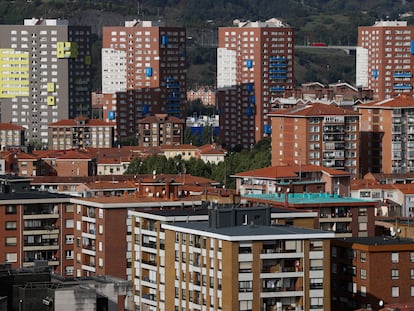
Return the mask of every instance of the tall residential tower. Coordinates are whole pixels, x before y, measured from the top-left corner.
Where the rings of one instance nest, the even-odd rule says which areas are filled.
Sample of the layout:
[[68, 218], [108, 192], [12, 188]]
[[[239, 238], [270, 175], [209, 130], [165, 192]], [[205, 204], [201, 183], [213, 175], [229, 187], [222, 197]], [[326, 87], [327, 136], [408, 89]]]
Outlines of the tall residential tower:
[[81, 115], [89, 116], [91, 108], [90, 83], [90, 66], [91, 62], [90, 43], [90, 37], [91, 31], [89, 26], [71, 26], [67, 20], [45, 19], [24, 19], [24, 25], [0, 25], [0, 94], [0, 103], [1, 107], [0, 118], [1, 122], [9, 122], [20, 125], [26, 128], [26, 138], [28, 142], [34, 142], [46, 145], [48, 141], [48, 124], [63, 119], [74, 118]]
[[118, 139], [127, 138], [138, 134], [138, 120], [145, 116], [163, 113], [177, 117], [182, 117], [182, 104], [186, 97], [186, 32], [184, 27], [165, 27], [158, 22], [133, 20], [125, 22], [125, 26], [109, 27], [103, 27], [102, 72], [102, 85], [104, 117], [107, 121], [111, 121], [116, 123]]
[[414, 26], [408, 26], [406, 21], [380, 21], [371, 26], [358, 27], [358, 40], [356, 70], [356, 84], [373, 90], [374, 99], [377, 100], [392, 98], [400, 94], [405, 94], [413, 97], [413, 83], [414, 81], [412, 68], [414, 63]]
[[245, 147], [250, 147], [262, 138], [270, 134], [271, 127], [267, 115], [274, 100], [292, 90], [294, 86], [294, 30], [277, 19], [271, 19], [264, 22], [235, 22], [236, 27], [220, 27], [218, 31], [217, 74], [218, 101], [220, 116], [221, 142], [227, 146], [241, 145]]

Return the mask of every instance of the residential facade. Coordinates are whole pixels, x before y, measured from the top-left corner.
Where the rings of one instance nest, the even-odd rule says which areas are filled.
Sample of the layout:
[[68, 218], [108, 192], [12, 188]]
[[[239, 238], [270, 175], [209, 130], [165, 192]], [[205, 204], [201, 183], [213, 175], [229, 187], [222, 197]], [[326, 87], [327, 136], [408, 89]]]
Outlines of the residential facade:
[[360, 308], [371, 308], [378, 311], [384, 304], [409, 303], [414, 301], [414, 247], [413, 240], [386, 236], [367, 238], [349, 238], [331, 241], [332, 277], [332, 310], [354, 310]]
[[169, 145], [182, 144], [184, 141], [184, 135], [185, 123], [183, 120], [176, 117], [170, 116], [167, 114], [154, 114], [156, 115], [145, 117], [138, 121], [138, 145], [146, 147], [155, 147], [163, 145]]
[[[73, 275], [73, 246], [74, 240], [73, 229], [73, 206], [70, 202], [70, 196], [61, 195], [44, 192], [30, 192], [28, 180], [16, 178], [12, 181], [2, 178], [4, 184], [0, 198], [1, 227], [0, 231], [1, 241], [0, 246], [1, 262], [11, 263], [12, 268], [19, 268], [34, 267], [37, 262], [46, 262], [51, 267], [53, 272], [62, 275]], [[25, 182], [27, 187], [15, 190], [9, 183]]]
[[361, 139], [360, 162], [362, 175], [369, 173], [382, 173], [386, 174], [395, 173], [401, 174], [414, 172], [414, 99], [409, 95], [404, 94], [391, 98], [358, 105], [358, 109], [361, 115], [361, 125], [360, 130]]
[[280, 165], [284, 163], [307, 164], [320, 165], [330, 168], [344, 170], [355, 176], [359, 175], [359, 114], [354, 111], [337, 107], [333, 105], [328, 105], [316, 103], [285, 110], [276, 111], [269, 114], [272, 121], [272, 165]]
[[329, 193], [333, 193], [344, 196], [350, 196], [350, 188], [351, 174], [340, 170], [330, 169], [325, 167], [313, 165], [280, 165], [238, 173], [230, 176], [236, 179], [236, 189], [241, 195], [248, 194], [266, 194], [285, 193], [289, 188], [289, 192], [296, 193], [317, 193], [322, 192]]
[[209, 87], [199, 87], [199, 88], [195, 90], [191, 90], [187, 91], [187, 100], [192, 101], [199, 100], [201, 101], [203, 105], [210, 106], [215, 106], [216, 104], [216, 94], [215, 90], [214, 90]]
[[[160, 195], [155, 199], [155, 195], [151, 195], [143, 189], [139, 190], [144, 194], [138, 195], [137, 194], [118, 197], [98, 197], [94, 198], [72, 199], [76, 209], [74, 219], [76, 225], [75, 230], [74, 265], [75, 275], [79, 277], [84, 276], [110, 275], [126, 279], [131, 279], [132, 252], [127, 246], [131, 241], [131, 220], [128, 216], [128, 211], [131, 210], [150, 208], [164, 208], [168, 209], [173, 208], [189, 208], [202, 206], [199, 198], [173, 200], [173, 197], [169, 197], [168, 190], [169, 185], [158, 183], [158, 185], [153, 185], [154, 189], [159, 189]], [[119, 256], [114, 256], [114, 254], [119, 254]], [[164, 188], [164, 194], [161, 193]], [[175, 191], [177, 192], [175, 184]]]
[[209, 222], [191, 222], [160, 224], [165, 232], [165, 288], [170, 290], [165, 291], [165, 305], [174, 305], [176, 310], [200, 309], [213, 310], [273, 310], [330, 310], [330, 298], [329, 243], [328, 239], [332, 238], [332, 233], [287, 226], [270, 226], [266, 214], [269, 210], [256, 208], [251, 209], [243, 208], [241, 209], [209, 210]]
[[101, 120], [89, 119], [85, 117], [78, 117], [74, 119], [61, 120], [48, 125], [49, 129], [49, 142], [48, 144], [49, 150], [64, 150], [78, 148], [110, 148], [114, 146], [114, 125]]
[[356, 67], [356, 85], [369, 88], [373, 90], [373, 96], [374, 100], [390, 99], [400, 94], [405, 94], [412, 98], [413, 94], [413, 84], [414, 80], [413, 76], [412, 67], [414, 59], [414, 47], [412, 43], [414, 39], [414, 26], [409, 26], [406, 21], [378, 21], [372, 26], [364, 26], [358, 27], [358, 41]]
[[102, 70], [102, 76], [103, 112], [105, 120], [116, 123], [117, 137], [120, 139], [137, 135], [138, 120], [145, 116], [163, 113], [177, 117], [182, 117], [183, 111], [182, 104], [186, 97], [186, 32], [185, 28], [165, 26], [159, 22], [134, 20], [126, 21], [124, 26], [103, 27]]
[[0, 146], [1, 150], [9, 149], [22, 146], [25, 145], [25, 129], [24, 127], [9, 123], [0, 123]]
[[318, 213], [314, 225], [317, 229], [334, 232], [336, 237], [370, 237], [375, 236], [375, 214], [377, 202], [368, 200], [352, 198], [348, 196], [341, 196], [336, 194], [326, 193], [293, 193], [291, 189], [287, 188], [278, 193], [270, 194], [246, 194], [241, 197], [248, 204], [267, 204], [272, 207], [287, 209], [311, 211]]
[[220, 117], [220, 140], [224, 147], [229, 148], [238, 145], [249, 148], [262, 138], [270, 135], [270, 122], [266, 116], [270, 110], [272, 102], [276, 98], [284, 96], [285, 92], [290, 91], [294, 88], [294, 29], [276, 19], [271, 19], [264, 22], [248, 22], [235, 21], [235, 27], [218, 27], [217, 73], [217, 100]]
[[48, 124], [56, 122], [60, 119], [74, 118], [81, 115], [89, 116], [91, 109], [91, 100], [90, 91], [91, 79], [90, 66], [91, 62], [90, 41], [91, 30], [90, 26], [73, 26], [66, 20], [33, 18], [24, 20], [24, 25], [0, 25], [0, 35], [2, 39], [0, 43], [0, 59], [3, 65], [0, 71], [1, 83], [1, 122], [10, 122], [26, 128], [26, 138], [28, 142], [35, 142], [47, 146], [48, 142]]

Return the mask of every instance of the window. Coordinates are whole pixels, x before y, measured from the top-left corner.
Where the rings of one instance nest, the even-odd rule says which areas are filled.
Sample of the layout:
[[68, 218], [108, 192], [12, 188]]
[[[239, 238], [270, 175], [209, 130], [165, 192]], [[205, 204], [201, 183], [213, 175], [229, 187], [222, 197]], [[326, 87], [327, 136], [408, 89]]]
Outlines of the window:
[[332, 247], [331, 251], [332, 257], [337, 257], [337, 248], [336, 247]]
[[321, 259], [311, 259], [310, 262], [310, 270], [323, 270], [323, 260]]
[[66, 219], [66, 228], [74, 228], [74, 220], [72, 219]]
[[410, 255], [410, 261], [413, 262], [414, 262], [414, 252], [411, 252]]
[[365, 269], [361, 269], [360, 272], [360, 278], [362, 279], [366, 279], [366, 270]]
[[74, 209], [73, 205], [67, 205], [65, 208], [66, 212], [69, 213], [73, 213], [74, 211]]
[[414, 296], [414, 286], [411, 286], [410, 291], [410, 295], [413, 296]]
[[360, 253], [360, 261], [362, 262], [366, 262], [366, 252], [362, 251]]
[[15, 237], [6, 237], [6, 246], [13, 246], [17, 245], [17, 238]]
[[392, 287], [392, 297], [399, 297], [399, 287], [395, 286], [396, 287]]
[[68, 259], [73, 259], [73, 257], [74, 251], [72, 250], [66, 250], [65, 253], [65, 258]]
[[361, 286], [360, 292], [362, 297], [366, 297], [366, 286]]
[[311, 310], [314, 307], [322, 307], [323, 305], [323, 298], [321, 297], [314, 297], [316, 298], [311, 298], [310, 302], [311, 306]]
[[65, 274], [68, 275], [73, 275], [74, 269], [74, 267], [72, 266], [66, 266], [65, 269]]
[[414, 279], [414, 269], [410, 269], [410, 275], [411, 279]]
[[239, 273], [251, 273], [252, 271], [252, 262], [239, 262]]
[[360, 222], [359, 225], [359, 231], [367, 231], [367, 223], [365, 222]]
[[239, 291], [242, 292], [251, 292], [252, 290], [252, 281], [239, 281]]
[[391, 255], [391, 259], [392, 263], [398, 263], [399, 261], [399, 253], [392, 253]]
[[253, 310], [252, 305], [252, 301], [250, 300], [243, 300], [239, 301], [239, 310], [242, 311]]
[[17, 212], [17, 207], [14, 205], [9, 205], [7, 206], [6, 207], [6, 214], [16, 214]]
[[6, 262], [10, 263], [14, 263], [17, 262], [17, 253], [7, 253], [6, 256]]
[[6, 230], [16, 230], [17, 226], [17, 225], [16, 221], [6, 221]]
[[397, 269], [392, 269], [391, 272], [392, 279], [394, 279], [394, 280], [399, 278], [399, 270]]
[[321, 278], [317, 278], [313, 279], [310, 279], [310, 288], [313, 289], [322, 289], [323, 287], [323, 279]]
[[66, 235], [66, 244], [73, 244], [74, 242], [74, 235]]

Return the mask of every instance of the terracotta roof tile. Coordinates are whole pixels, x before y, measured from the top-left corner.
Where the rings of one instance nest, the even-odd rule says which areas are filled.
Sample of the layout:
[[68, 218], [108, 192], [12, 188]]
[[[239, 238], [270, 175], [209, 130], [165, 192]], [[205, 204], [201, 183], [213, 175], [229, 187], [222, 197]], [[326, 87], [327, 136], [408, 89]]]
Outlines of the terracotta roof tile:
[[25, 128], [21, 126], [10, 123], [0, 123], [0, 130], [18, 130], [22, 131], [26, 129]]
[[299, 172], [324, 172], [330, 175], [341, 176], [347, 176], [351, 174], [345, 171], [327, 168], [322, 166], [310, 165], [299, 165], [293, 164], [295, 165], [275, 166], [269, 167], [243, 172], [234, 175], [232, 176], [239, 177], [251, 177], [274, 178], [295, 178], [299, 177]]
[[359, 108], [376, 108], [383, 109], [404, 108], [414, 108], [414, 99], [406, 95], [399, 95], [393, 98], [375, 101], [358, 105], [356, 106]]

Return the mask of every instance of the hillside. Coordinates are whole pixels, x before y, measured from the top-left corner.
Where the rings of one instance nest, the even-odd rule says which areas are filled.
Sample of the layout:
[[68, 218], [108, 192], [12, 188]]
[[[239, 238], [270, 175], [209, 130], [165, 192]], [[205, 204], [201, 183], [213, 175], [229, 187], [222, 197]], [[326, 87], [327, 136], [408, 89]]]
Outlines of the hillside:
[[[0, 24], [21, 24], [24, 18], [36, 17], [55, 18], [65, 18], [76, 24], [91, 25], [95, 36], [94, 52], [96, 83], [95, 88], [99, 88], [99, 55], [101, 31], [104, 25], [122, 25], [124, 20], [135, 19], [163, 20], [168, 25], [186, 26], [188, 36], [193, 37], [194, 47], [189, 48], [189, 86], [214, 82], [215, 76], [215, 52], [210, 46], [216, 42], [216, 27], [231, 25], [234, 19], [264, 20], [274, 17], [283, 19], [295, 29], [295, 44], [302, 45], [319, 40], [330, 45], [355, 45], [357, 40], [357, 26], [373, 24], [377, 19], [406, 19], [409, 24], [413, 23], [414, 0], [281, 0], [218, 0], [210, 1], [188, 0], [20, 0], [13, 1], [0, 1]], [[313, 51], [297, 51], [297, 73], [298, 83], [314, 80], [333, 82], [339, 79], [353, 82], [353, 70], [349, 65], [352, 57], [330, 50], [328, 55], [319, 55]], [[326, 71], [328, 59], [330, 69]]]

